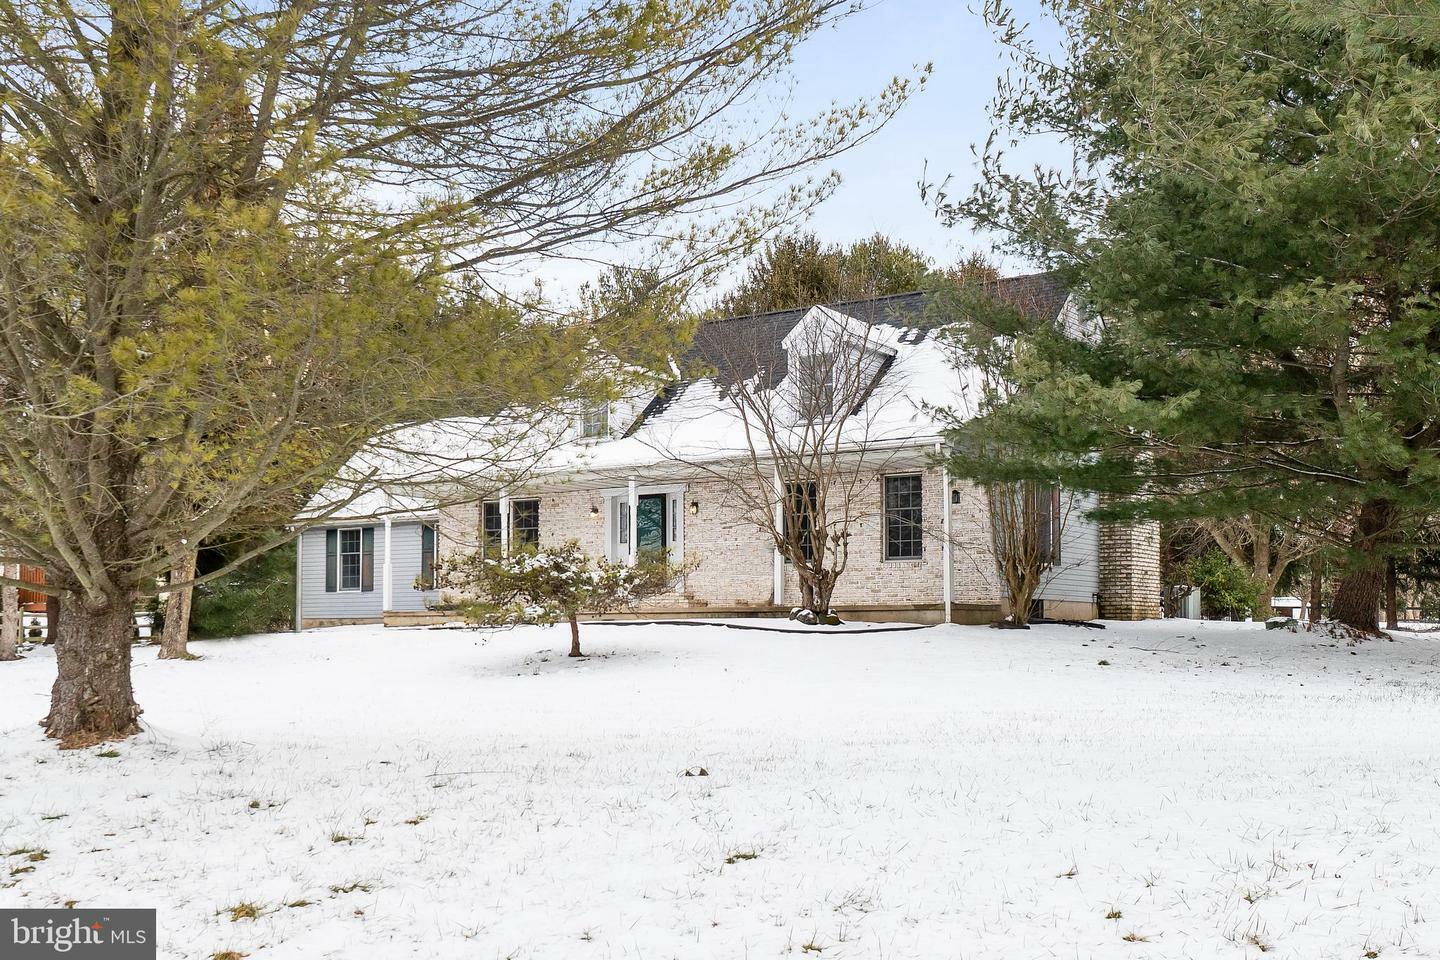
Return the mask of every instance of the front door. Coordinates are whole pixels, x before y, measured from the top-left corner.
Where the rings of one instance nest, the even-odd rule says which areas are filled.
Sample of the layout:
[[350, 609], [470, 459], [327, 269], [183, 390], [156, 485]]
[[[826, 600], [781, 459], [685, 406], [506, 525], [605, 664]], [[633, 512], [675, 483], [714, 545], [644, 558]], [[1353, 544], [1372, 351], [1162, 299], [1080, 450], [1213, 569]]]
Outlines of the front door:
[[669, 544], [668, 536], [667, 507], [668, 497], [664, 494], [648, 494], [638, 496], [636, 520], [636, 542], [638, 555], [661, 556]]

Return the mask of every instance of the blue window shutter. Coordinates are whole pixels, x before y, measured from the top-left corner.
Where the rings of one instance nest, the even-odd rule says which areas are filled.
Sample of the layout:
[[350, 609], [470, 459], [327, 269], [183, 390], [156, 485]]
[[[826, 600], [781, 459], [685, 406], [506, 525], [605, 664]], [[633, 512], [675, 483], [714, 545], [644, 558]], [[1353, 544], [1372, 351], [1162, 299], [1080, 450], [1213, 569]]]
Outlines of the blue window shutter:
[[362, 531], [361, 584], [361, 592], [374, 592], [374, 527], [365, 527]]
[[329, 593], [337, 592], [338, 542], [338, 531], [334, 529], [325, 530], [326, 542], [325, 591]]

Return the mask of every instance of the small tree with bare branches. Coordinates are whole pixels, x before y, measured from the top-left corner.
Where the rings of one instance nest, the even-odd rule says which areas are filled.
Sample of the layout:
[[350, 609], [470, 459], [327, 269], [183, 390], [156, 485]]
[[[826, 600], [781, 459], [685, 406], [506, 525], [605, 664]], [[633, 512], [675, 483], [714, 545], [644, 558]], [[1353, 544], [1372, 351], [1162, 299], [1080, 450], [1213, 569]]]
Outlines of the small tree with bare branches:
[[720, 482], [733, 506], [769, 538], [798, 581], [800, 608], [819, 618], [830, 618], [833, 594], [849, 563], [850, 538], [857, 524], [876, 513], [879, 501], [872, 486], [894, 456], [893, 448], [872, 444], [883, 410], [902, 390], [898, 377], [885, 374], [894, 351], [870, 320], [815, 306], [779, 341], [768, 324], [746, 318], [709, 324], [699, 332], [714, 366], [710, 373], [720, 394], [727, 425], [710, 450], [652, 440], [669, 459], [686, 463], [701, 475]]

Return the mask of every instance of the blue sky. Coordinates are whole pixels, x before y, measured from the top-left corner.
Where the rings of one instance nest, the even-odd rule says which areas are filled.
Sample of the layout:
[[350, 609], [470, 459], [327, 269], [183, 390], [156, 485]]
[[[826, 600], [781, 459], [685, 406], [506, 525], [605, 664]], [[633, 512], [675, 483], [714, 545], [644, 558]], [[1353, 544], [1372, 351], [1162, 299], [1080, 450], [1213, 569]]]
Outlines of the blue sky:
[[[947, 229], [921, 201], [919, 185], [923, 177], [935, 183], [951, 175], [951, 193], [966, 194], [978, 171], [971, 144], [983, 144], [992, 129], [986, 109], [1005, 65], [1004, 51], [973, 6], [980, 0], [867, 0], [868, 8], [809, 38], [800, 48], [784, 83], [748, 108], [782, 112], [794, 119], [822, 114], [833, 103], [848, 103], [877, 93], [895, 75], [912, 75], [927, 62], [934, 66], [928, 83], [877, 136], [809, 174], [836, 169], [844, 179], [839, 191], [798, 226], [812, 229], [829, 242], [845, 243], [881, 232], [921, 250], [945, 265], [974, 250], [990, 253], [990, 243], [962, 226]], [[594, 263], [551, 261], [540, 265], [516, 265], [510, 276], [521, 285], [538, 276], [562, 290], [594, 275]], [[1053, 146], [1034, 145], [1009, 152], [1012, 161], [1059, 163], [1065, 159]], [[1012, 0], [1021, 20], [1031, 20], [1044, 36], [1056, 36], [1054, 25], [1041, 19], [1038, 0]], [[1002, 269], [1021, 273], [1031, 265], [1000, 257]], [[611, 249], [597, 255], [624, 260], [624, 252]]]
[[[845, 179], [838, 193], [814, 213], [809, 225], [828, 241], [845, 242], [881, 231], [921, 249], [945, 263], [972, 249], [988, 250], [988, 242], [962, 227], [945, 228], [921, 201], [918, 184], [927, 172], [931, 181], [953, 175], [952, 192], [963, 193], [978, 173], [970, 146], [983, 143], [991, 130], [986, 108], [1003, 68], [1003, 51], [971, 3], [961, 0], [873, 0], [872, 7], [815, 36], [799, 51], [793, 73], [796, 82], [789, 110], [796, 115], [818, 112], [833, 100], [842, 102], [874, 92], [893, 75], [911, 72], [917, 64], [934, 63], [931, 81], [878, 136], [838, 159], [833, 165]], [[1039, 21], [1037, 0], [1017, 0], [1014, 7], [1041, 30], [1051, 25]], [[1021, 150], [1014, 155], [1025, 160], [1064, 160]]]

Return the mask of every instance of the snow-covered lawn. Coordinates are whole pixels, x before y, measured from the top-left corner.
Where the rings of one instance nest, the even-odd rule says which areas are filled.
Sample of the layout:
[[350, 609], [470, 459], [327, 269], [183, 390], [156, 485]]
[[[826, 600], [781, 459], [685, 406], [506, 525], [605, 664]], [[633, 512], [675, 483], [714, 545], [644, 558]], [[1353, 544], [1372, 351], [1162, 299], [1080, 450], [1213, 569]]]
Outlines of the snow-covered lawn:
[[[1410, 633], [1353, 648], [1254, 626], [1173, 621], [1096, 630], [1051, 626], [1026, 633], [950, 627], [884, 634], [784, 634], [669, 625], [596, 625], [583, 628], [593, 659], [568, 661], [566, 630], [502, 633], [351, 628], [196, 644], [201, 663], [163, 662], [137, 650], [136, 686], [151, 733], [113, 748], [58, 753], [38, 729], [55, 663], [43, 649], [0, 670], [0, 906], [157, 906], [163, 957], [205, 958], [226, 949], [261, 958], [833, 958], [1338, 957], [1440, 956], [1440, 639]], [[229, 907], [256, 905], [259, 919], [230, 920]]]

